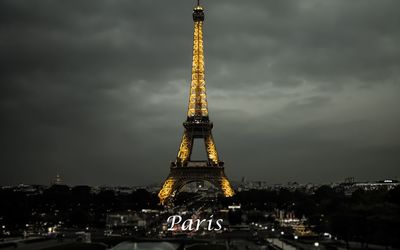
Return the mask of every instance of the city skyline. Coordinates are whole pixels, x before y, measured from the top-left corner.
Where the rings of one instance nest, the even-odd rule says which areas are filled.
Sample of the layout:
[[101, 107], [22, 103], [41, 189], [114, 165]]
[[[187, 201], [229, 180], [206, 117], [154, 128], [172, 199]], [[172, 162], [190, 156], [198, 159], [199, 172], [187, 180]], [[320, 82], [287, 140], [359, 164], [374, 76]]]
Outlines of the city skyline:
[[[400, 104], [400, 49], [396, 46], [400, 41], [399, 18], [396, 12], [400, 4], [395, 1], [364, 3], [303, 1], [294, 3], [287, 1], [220, 2], [204, 1], [207, 18], [204, 29], [206, 77], [210, 118], [216, 124], [213, 133], [230, 179], [237, 180], [243, 177], [277, 183], [292, 181], [322, 183], [339, 181], [349, 176], [362, 180], [374, 180], [399, 177], [400, 145], [398, 140], [400, 120], [396, 107]], [[144, 185], [162, 181], [169, 171], [169, 164], [175, 157], [186, 112], [191, 68], [192, 25], [191, 10], [195, 3], [191, 1], [177, 1], [169, 5], [158, 2], [138, 1], [66, 3], [40, 1], [34, 2], [0, 2], [0, 14], [3, 20], [1, 50], [1, 109], [5, 119], [1, 126], [1, 171], [0, 184], [33, 183], [47, 183], [57, 172], [72, 184]]]

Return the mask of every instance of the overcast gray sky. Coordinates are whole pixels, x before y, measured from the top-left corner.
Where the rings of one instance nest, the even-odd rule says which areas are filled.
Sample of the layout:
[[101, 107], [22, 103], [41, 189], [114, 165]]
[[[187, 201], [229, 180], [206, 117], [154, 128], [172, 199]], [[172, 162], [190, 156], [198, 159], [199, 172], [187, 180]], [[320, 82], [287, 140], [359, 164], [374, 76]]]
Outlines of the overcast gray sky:
[[[311, 182], [339, 181], [351, 175], [360, 181], [400, 177], [400, 14], [400, 1], [289, 0], [210, 0], [204, 1], [205, 13], [204, 35], [207, 85], [210, 117], [214, 124], [214, 136], [221, 159], [225, 161], [227, 175], [236, 181], [244, 176], [251, 180], [265, 180], [271, 183], [283, 183], [288, 181]], [[58, 172], [70, 184], [140, 185], [164, 181], [169, 171], [169, 162], [175, 159], [183, 130], [182, 123], [185, 119], [191, 72], [193, 22], [191, 16], [194, 1], [186, 0], [130, 0], [108, 1], [0, 0], [0, 109], [2, 120], [0, 124], [0, 184], [33, 183], [47, 184]]]

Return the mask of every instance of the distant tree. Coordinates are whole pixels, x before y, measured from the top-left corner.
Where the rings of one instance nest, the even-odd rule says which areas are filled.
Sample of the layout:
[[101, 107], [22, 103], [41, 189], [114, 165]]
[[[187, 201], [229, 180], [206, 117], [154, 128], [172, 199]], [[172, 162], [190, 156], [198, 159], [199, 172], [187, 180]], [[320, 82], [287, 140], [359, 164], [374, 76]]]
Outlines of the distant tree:
[[231, 209], [228, 213], [228, 219], [230, 224], [233, 225], [241, 224], [242, 222], [242, 211], [240, 210], [232, 211]]
[[397, 187], [393, 189], [388, 192], [386, 198], [385, 196], [386, 201], [395, 204], [400, 205], [400, 186], [397, 186]]

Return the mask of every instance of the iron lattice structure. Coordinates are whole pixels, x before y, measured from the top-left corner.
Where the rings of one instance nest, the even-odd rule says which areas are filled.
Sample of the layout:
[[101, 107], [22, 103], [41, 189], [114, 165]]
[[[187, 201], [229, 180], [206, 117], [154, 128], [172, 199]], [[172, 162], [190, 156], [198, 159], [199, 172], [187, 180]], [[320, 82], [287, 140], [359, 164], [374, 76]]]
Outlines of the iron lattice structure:
[[[220, 161], [211, 131], [213, 127], [213, 123], [209, 119], [208, 106], [206, 93], [205, 74], [203, 44], [203, 31], [204, 13], [203, 8], [198, 4], [193, 10], [194, 31], [193, 42], [192, 74], [187, 115], [187, 118], [183, 125], [185, 129], [182, 138], [177, 157], [175, 161], [171, 163], [170, 172], [165, 182], [158, 195], [160, 199], [161, 204], [165, 204], [185, 185], [191, 182], [200, 181], [207, 181], [219, 188], [226, 197], [234, 196], [234, 192], [224, 172], [224, 163]], [[193, 147], [193, 143], [196, 138], [204, 139], [207, 156], [207, 160], [201, 161], [191, 161], [191, 156]]]

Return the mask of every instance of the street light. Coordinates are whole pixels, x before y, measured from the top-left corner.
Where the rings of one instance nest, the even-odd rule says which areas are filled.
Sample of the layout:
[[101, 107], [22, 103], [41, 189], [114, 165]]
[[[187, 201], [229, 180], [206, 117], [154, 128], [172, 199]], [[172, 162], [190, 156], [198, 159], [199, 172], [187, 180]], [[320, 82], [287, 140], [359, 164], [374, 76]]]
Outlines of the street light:
[[297, 240], [298, 238], [298, 236], [296, 235], [294, 235], [294, 239]]
[[319, 246], [319, 242], [315, 242], [314, 245], [314, 246], [318, 248]]

